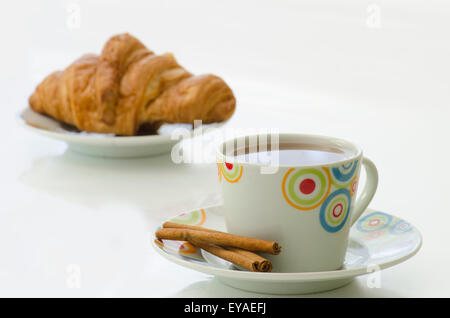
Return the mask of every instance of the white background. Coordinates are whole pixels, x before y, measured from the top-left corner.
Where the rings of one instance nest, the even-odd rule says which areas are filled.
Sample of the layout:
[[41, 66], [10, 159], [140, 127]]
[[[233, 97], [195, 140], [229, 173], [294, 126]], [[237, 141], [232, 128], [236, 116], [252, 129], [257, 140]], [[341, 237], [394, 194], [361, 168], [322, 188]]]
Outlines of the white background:
[[[80, 156], [67, 151], [64, 144], [31, 133], [18, 126], [14, 116], [27, 105], [27, 100], [37, 84], [51, 71], [64, 68], [83, 53], [99, 52], [108, 38], [117, 33], [130, 32], [157, 53], [173, 52], [180, 63], [193, 73], [214, 73], [224, 78], [233, 89], [238, 101], [237, 110], [228, 127], [271, 127], [285, 130], [336, 136], [357, 142], [377, 165], [380, 173], [379, 189], [370, 207], [402, 217], [416, 226], [423, 233], [424, 245], [416, 256], [404, 263], [382, 272], [381, 289], [367, 288], [365, 276], [340, 289], [318, 295], [344, 297], [450, 297], [449, 203], [450, 71], [450, 7], [446, 1], [201, 1], [55, 1], [14, 1], [2, 6], [0, 13], [1, 42], [0, 75], [0, 126], [2, 149], [0, 160], [0, 296], [60, 296], [217, 297], [262, 296], [230, 288], [206, 275], [180, 267], [160, 257], [150, 246], [153, 229], [169, 216], [221, 201], [214, 164], [174, 165], [168, 156], [129, 160], [107, 160]], [[81, 271], [81, 288], [71, 288], [69, 278], [77, 270]], [[80, 9], [79, 25], [73, 19], [74, 10]]]

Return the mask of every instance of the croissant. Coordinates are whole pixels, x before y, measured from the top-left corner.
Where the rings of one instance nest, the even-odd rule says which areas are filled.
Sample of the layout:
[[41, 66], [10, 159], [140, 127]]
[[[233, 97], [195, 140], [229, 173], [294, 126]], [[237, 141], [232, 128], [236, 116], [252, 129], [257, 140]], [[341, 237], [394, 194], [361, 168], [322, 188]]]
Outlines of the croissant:
[[224, 121], [231, 117], [235, 109], [236, 101], [231, 89], [221, 78], [210, 74], [194, 76], [179, 65], [172, 54], [157, 55], [147, 48], [136, 38], [128, 34], [121, 34], [110, 38], [103, 48], [101, 55], [87, 54], [78, 59], [63, 71], [56, 71], [45, 78], [38, 86], [29, 99], [29, 105], [36, 112], [47, 115], [67, 124], [72, 125], [82, 131], [130, 136], [135, 135], [141, 127], [147, 126], [151, 127], [163, 123], [191, 123], [195, 120], [200, 120], [204, 123], [210, 123]]

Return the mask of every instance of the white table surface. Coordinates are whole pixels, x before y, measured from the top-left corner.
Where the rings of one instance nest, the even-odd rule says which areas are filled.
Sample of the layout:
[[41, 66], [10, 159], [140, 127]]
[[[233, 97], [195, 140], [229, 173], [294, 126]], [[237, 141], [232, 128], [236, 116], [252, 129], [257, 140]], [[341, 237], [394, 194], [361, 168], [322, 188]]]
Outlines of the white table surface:
[[[381, 288], [368, 288], [365, 276], [342, 288], [313, 296], [356, 297], [450, 297], [449, 203], [450, 177], [449, 161], [450, 109], [450, 46], [448, 38], [450, 6], [444, 1], [314, 1], [222, 1], [61, 1], [50, 1], [15, 1], [1, 10], [2, 50], [0, 62], [0, 129], [2, 133], [0, 233], [0, 296], [50, 296], [73, 297], [90, 296], [183, 297], [254, 297], [267, 296], [233, 289], [208, 276], [179, 266], [164, 259], [150, 247], [154, 228], [170, 216], [203, 206], [221, 202], [215, 164], [174, 165], [167, 155], [151, 158], [120, 160], [87, 157], [68, 152], [65, 144], [33, 134], [17, 125], [15, 114], [27, 106], [27, 99], [37, 84], [51, 71], [63, 68], [84, 52], [98, 52], [109, 36], [128, 30], [156, 52], [172, 51], [182, 65], [195, 73], [211, 72], [222, 76], [234, 90], [238, 101], [237, 110], [227, 128], [277, 128], [282, 130], [331, 135], [355, 141], [378, 166], [380, 177], [379, 187], [371, 207], [400, 216], [415, 225], [423, 233], [424, 244], [416, 256], [404, 263], [381, 272]], [[74, 11], [79, 10], [79, 20], [73, 20]]]

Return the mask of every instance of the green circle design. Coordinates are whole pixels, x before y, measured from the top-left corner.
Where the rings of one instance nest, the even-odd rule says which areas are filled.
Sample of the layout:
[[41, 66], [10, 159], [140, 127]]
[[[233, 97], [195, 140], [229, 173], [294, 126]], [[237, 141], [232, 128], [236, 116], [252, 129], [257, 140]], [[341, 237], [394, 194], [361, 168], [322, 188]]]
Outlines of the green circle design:
[[[319, 201], [323, 196], [327, 188], [325, 174], [318, 170], [311, 168], [307, 169], [300, 170], [291, 175], [287, 183], [287, 191], [291, 200], [292, 200], [296, 203], [301, 206], [310, 206]], [[319, 178], [321, 185], [321, 189], [317, 195], [310, 199], [302, 199], [297, 197], [295, 193], [294, 185], [296, 180], [303, 175], [308, 173], [313, 174]]]

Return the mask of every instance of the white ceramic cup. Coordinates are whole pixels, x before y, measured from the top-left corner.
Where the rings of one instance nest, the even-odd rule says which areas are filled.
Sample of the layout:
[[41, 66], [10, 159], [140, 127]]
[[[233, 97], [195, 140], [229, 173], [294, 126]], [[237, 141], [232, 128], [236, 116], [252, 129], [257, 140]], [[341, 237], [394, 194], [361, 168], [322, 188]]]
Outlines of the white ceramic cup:
[[[273, 135], [242, 136], [224, 142], [218, 147], [217, 160], [219, 171], [219, 179], [222, 184], [226, 225], [229, 233], [276, 241], [283, 247], [279, 255], [264, 255], [272, 261], [274, 272], [304, 272], [336, 270], [342, 267], [347, 247], [350, 228], [365, 210], [375, 193], [378, 182], [378, 174], [375, 165], [368, 159], [364, 157], [359, 147], [347, 141], [331, 137], [300, 134], [271, 134]], [[242, 159], [237, 159], [235, 155], [247, 148], [250, 152], [267, 150], [267, 142], [275, 146], [278, 140], [280, 145], [296, 143], [307, 149], [329, 149], [347, 154], [344, 160], [316, 164], [280, 165], [272, 160], [271, 165], [258, 163]], [[361, 164], [366, 168], [366, 182], [361, 193], [355, 199]]]

